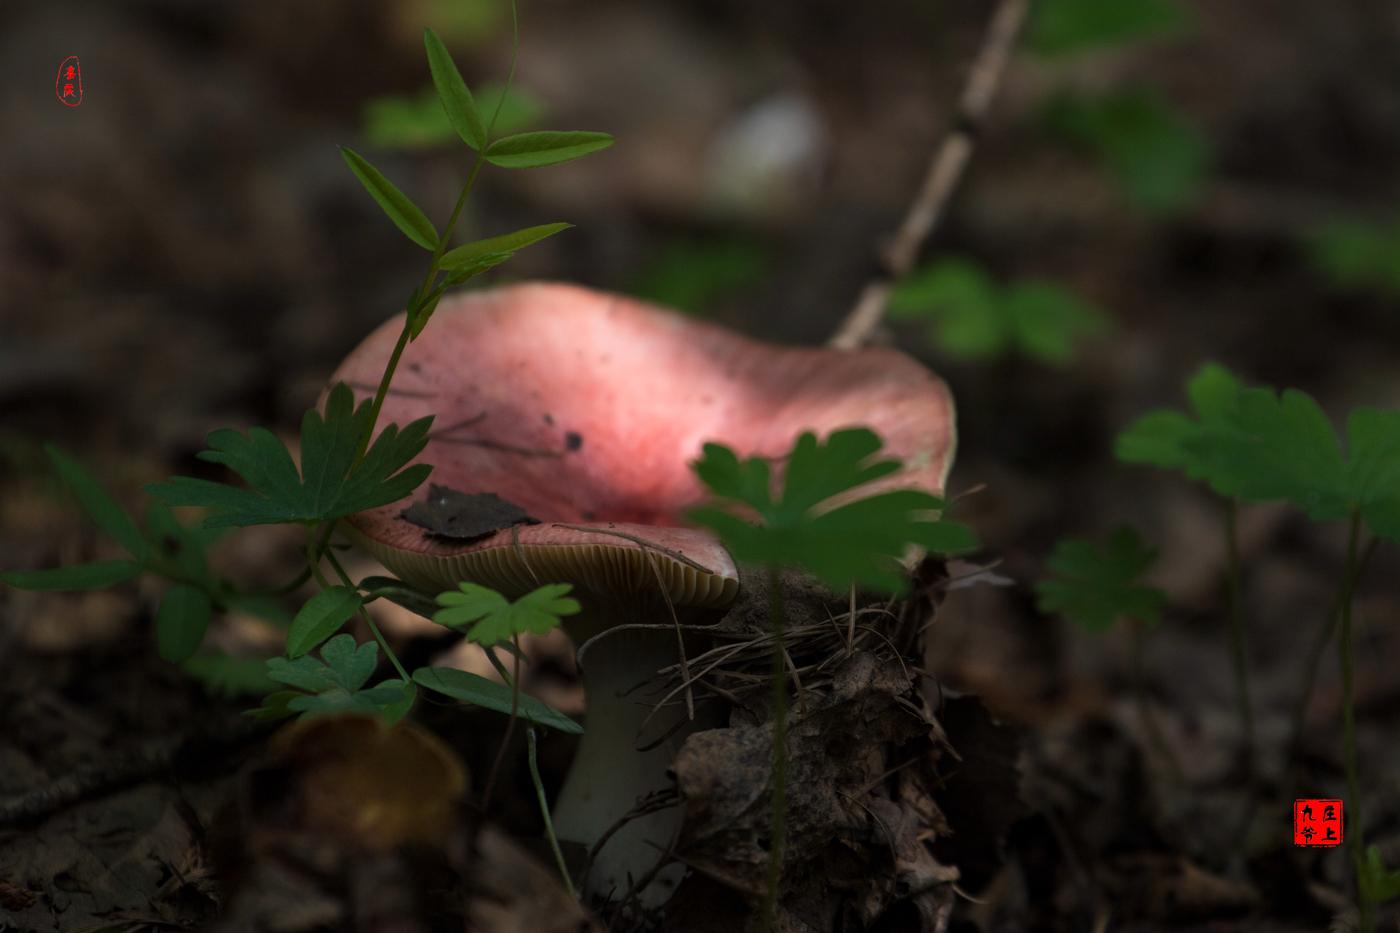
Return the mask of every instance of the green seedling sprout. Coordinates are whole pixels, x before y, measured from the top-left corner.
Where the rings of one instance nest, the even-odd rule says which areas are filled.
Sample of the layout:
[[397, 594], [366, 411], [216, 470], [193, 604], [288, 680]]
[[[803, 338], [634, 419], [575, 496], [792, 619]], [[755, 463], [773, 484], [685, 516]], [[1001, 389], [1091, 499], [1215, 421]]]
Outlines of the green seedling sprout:
[[1239, 380], [1221, 365], [1212, 363], [1201, 368], [1187, 383], [1186, 391], [1191, 409], [1190, 414], [1170, 409], [1155, 410], [1139, 418], [1120, 434], [1115, 445], [1115, 455], [1120, 461], [1180, 471], [1190, 479], [1206, 482], [1223, 501], [1223, 532], [1226, 556], [1226, 591], [1230, 654], [1243, 742], [1243, 758], [1246, 774], [1252, 777], [1255, 751], [1254, 725], [1249, 678], [1247, 639], [1240, 600], [1240, 564], [1237, 529], [1240, 485], [1234, 476], [1212, 469], [1207, 455], [1201, 451], [1199, 440], [1209, 431], [1218, 430], [1237, 403], [1242, 386]]
[[1348, 524], [1347, 551], [1341, 579], [1338, 644], [1343, 686], [1343, 746], [1351, 828], [1346, 837], [1353, 867], [1361, 928], [1368, 933], [1374, 928], [1374, 903], [1362, 894], [1362, 878], [1367, 865], [1364, 848], [1364, 803], [1360, 789], [1355, 730], [1354, 689], [1353, 605], [1356, 590], [1370, 545], [1361, 546], [1363, 532], [1391, 541], [1400, 540], [1400, 411], [1358, 408], [1347, 417], [1345, 455], [1332, 424], [1315, 400], [1303, 392], [1289, 388], [1280, 394], [1264, 387], [1242, 390], [1237, 403], [1219, 424], [1187, 444], [1206, 465], [1214, 480], [1234, 486], [1242, 499], [1253, 501], [1283, 500], [1303, 509], [1313, 521], [1346, 520]]
[[[1219, 367], [1209, 367], [1192, 380], [1190, 391], [1198, 420], [1173, 412], [1156, 412], [1144, 417], [1119, 439], [1119, 458], [1183, 469], [1190, 477], [1206, 481], [1216, 492], [1243, 501], [1284, 501], [1301, 509], [1314, 521], [1344, 520], [1348, 522], [1347, 549], [1339, 586], [1336, 612], [1325, 620], [1294, 721], [1297, 732], [1315, 674], [1316, 658], [1330, 640], [1335, 621], [1343, 686], [1343, 748], [1351, 829], [1346, 833], [1362, 930], [1374, 929], [1374, 901], [1366, 895], [1371, 874], [1364, 848], [1364, 803], [1360, 790], [1355, 731], [1354, 690], [1353, 608], [1356, 588], [1377, 539], [1400, 540], [1400, 411], [1358, 408], [1347, 417], [1345, 454], [1330, 420], [1314, 399], [1300, 391], [1245, 387]], [[1373, 538], [1363, 546], [1362, 537], [1367, 530]]]

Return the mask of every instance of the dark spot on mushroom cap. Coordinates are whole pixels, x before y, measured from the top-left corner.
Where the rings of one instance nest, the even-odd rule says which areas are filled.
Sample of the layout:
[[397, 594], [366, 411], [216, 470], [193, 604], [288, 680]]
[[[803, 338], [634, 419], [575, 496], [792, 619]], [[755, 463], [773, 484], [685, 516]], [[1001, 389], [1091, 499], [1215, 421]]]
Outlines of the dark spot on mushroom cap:
[[546, 412], [543, 416], [543, 420], [546, 425], [551, 426], [554, 424], [554, 419], [550, 413]]
[[565, 433], [565, 445], [567, 450], [572, 451], [576, 451], [582, 447], [583, 441], [582, 435], [574, 431], [570, 431]]
[[584, 521], [592, 521], [596, 519], [596, 513], [591, 510], [583, 510], [580, 515]]
[[417, 362], [412, 362], [408, 364], [407, 368], [411, 371], [415, 373], [422, 373], [422, 365]]

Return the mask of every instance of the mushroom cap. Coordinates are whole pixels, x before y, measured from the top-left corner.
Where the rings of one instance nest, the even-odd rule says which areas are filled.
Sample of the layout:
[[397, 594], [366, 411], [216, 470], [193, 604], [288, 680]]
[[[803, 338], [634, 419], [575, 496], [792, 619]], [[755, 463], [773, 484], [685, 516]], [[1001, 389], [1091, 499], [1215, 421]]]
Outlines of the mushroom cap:
[[[442, 301], [425, 333], [405, 350], [380, 416], [380, 426], [435, 415], [431, 439], [418, 459], [434, 464], [431, 482], [466, 493], [491, 492], [523, 508], [543, 524], [520, 525], [465, 543], [434, 535], [399, 517], [411, 499], [357, 514], [348, 521], [353, 536], [391, 570], [416, 587], [450, 589], [467, 579], [515, 596], [548, 582], [570, 582], [588, 592], [615, 595], [656, 593], [658, 579], [675, 605], [723, 606], [738, 592], [738, 572], [729, 554], [707, 530], [681, 527], [686, 510], [705, 498], [691, 465], [708, 441], [724, 443], [741, 456], [782, 457], [800, 433], [866, 425], [882, 437], [886, 454], [904, 461], [906, 467], [870, 488], [920, 488], [940, 495], [955, 449], [954, 406], [945, 384], [912, 358], [891, 349], [841, 350], [773, 345], [629, 298], [570, 285], [530, 283], [467, 293]], [[361, 399], [372, 395], [404, 324], [398, 315], [367, 337], [334, 372], [331, 385], [344, 380]]]

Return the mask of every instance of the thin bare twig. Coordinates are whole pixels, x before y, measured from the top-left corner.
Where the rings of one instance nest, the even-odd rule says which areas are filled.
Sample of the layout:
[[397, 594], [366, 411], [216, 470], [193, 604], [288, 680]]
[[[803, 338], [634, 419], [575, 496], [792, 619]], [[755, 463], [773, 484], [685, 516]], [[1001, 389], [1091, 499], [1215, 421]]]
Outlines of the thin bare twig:
[[838, 349], [856, 349], [867, 341], [881, 321], [893, 285], [911, 270], [921, 247], [940, 220], [972, 156], [985, 117], [999, 87], [1028, 10], [1030, 0], [1000, 0], [961, 94], [953, 123], [930, 162], [924, 181], [889, 246], [883, 252], [883, 273], [866, 285], [853, 308], [828, 343]]

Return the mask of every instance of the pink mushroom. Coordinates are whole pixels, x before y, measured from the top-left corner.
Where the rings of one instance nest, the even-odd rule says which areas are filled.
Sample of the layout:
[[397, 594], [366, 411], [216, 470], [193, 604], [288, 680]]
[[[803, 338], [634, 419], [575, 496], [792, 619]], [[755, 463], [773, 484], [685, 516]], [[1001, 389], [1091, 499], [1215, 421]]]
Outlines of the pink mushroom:
[[[912, 359], [891, 349], [840, 350], [775, 346], [627, 298], [560, 284], [524, 284], [471, 293], [442, 302], [424, 335], [407, 348], [380, 418], [380, 425], [435, 415], [433, 436], [421, 458], [435, 465], [431, 482], [465, 493], [494, 493], [540, 520], [467, 542], [441, 538], [400, 517], [409, 500], [356, 515], [347, 523], [358, 542], [404, 580], [432, 594], [471, 580], [515, 597], [546, 582], [572, 582], [585, 611], [565, 624], [576, 645], [616, 624], [669, 622], [673, 611], [684, 621], [732, 603], [742, 582], [731, 556], [707, 531], [681, 526], [686, 510], [704, 498], [690, 465], [708, 440], [724, 443], [743, 456], [785, 454], [800, 433], [866, 425], [882, 436], [886, 452], [904, 461], [906, 468], [878, 485], [941, 492], [955, 447], [954, 406], [944, 383]], [[592, 846], [647, 793], [671, 786], [666, 772], [681, 742], [698, 724], [685, 722], [685, 711], [664, 710], [649, 722], [639, 744], [666, 737], [648, 751], [638, 751], [639, 732], [651, 706], [625, 693], [679, 658], [674, 632], [627, 630], [597, 641], [581, 659], [587, 702], [585, 733], [555, 809], [559, 837]], [[677, 807], [634, 820], [607, 840], [589, 873], [589, 890], [620, 895], [650, 870], [675, 839], [683, 811]], [[403, 324], [396, 317], [368, 337], [333, 375], [363, 395], [372, 393]], [[668, 897], [682, 870], [660, 872], [642, 895], [652, 905]]]

